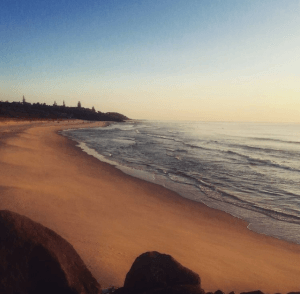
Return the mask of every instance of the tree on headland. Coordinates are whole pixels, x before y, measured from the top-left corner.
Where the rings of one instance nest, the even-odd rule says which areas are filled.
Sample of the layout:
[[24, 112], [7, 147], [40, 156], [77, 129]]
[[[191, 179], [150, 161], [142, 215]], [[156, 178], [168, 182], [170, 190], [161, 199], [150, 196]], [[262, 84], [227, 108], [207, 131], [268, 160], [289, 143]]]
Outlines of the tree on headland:
[[65, 105], [65, 101], [63, 101], [63, 107], [67, 106]]
[[30, 118], [41, 118], [54, 119], [58, 118], [63, 119], [76, 119], [96, 121], [123, 121], [129, 119], [125, 116], [117, 113], [103, 113], [99, 111], [97, 112], [94, 106], [90, 108], [84, 108], [79, 100], [77, 107], [63, 107], [57, 104], [57, 100], [51, 105], [46, 105], [46, 103], [42, 103], [38, 102], [32, 104], [26, 101], [25, 96], [21, 95], [23, 96], [20, 102], [3, 102], [0, 96], [0, 118], [3, 117]]

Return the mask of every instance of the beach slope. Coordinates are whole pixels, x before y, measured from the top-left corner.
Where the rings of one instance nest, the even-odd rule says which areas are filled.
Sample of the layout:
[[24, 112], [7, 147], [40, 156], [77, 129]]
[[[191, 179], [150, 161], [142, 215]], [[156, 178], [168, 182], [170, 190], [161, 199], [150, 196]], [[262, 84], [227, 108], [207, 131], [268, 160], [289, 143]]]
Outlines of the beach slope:
[[104, 126], [105, 122], [89, 123], [78, 121], [12, 123], [1, 121], [0, 129], [0, 209], [7, 209], [26, 216], [53, 230], [72, 244], [94, 276], [104, 288], [110, 285], [122, 286], [126, 275], [136, 257], [145, 251], [157, 251], [171, 255], [182, 264], [200, 275], [203, 288], [207, 291], [214, 291], [218, 289], [225, 291], [247, 291], [259, 289], [268, 293], [299, 291], [300, 285], [300, 246], [249, 231], [246, 223], [225, 213], [188, 200], [160, 186], [128, 176], [117, 169], [86, 154], [73, 142], [57, 133], [61, 129], [84, 127]]

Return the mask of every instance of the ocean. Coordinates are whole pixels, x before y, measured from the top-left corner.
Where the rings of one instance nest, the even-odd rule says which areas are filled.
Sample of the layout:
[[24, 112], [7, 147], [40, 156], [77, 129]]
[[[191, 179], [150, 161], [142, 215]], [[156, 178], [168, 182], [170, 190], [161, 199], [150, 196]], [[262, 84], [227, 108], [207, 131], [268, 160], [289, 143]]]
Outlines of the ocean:
[[102, 161], [110, 163], [130, 175], [161, 185], [178, 193], [183, 197], [202, 203], [210, 207], [224, 211], [249, 223], [248, 228], [253, 231], [300, 244], [300, 124], [243, 123], [223, 122], [203, 122], [155, 121], [138, 120], [122, 123], [113, 123], [104, 128], [80, 129], [63, 131], [62, 134], [76, 141], [83, 150]]

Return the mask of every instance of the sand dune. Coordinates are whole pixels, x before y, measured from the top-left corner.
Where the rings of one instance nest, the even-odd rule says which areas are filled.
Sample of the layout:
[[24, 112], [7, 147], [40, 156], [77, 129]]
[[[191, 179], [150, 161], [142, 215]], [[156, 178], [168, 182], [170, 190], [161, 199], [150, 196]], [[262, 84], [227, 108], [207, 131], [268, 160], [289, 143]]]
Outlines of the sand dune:
[[144, 252], [153, 250], [172, 255], [180, 263], [198, 273], [202, 280], [202, 286], [207, 291], [221, 289], [225, 291], [243, 291], [259, 289], [269, 293], [295, 291], [300, 289], [300, 246], [292, 244], [249, 231], [246, 223], [227, 214], [188, 200], [160, 186], [143, 181], [124, 174], [110, 165], [103, 163], [84, 153], [71, 141], [57, 134], [58, 130], [66, 128], [101, 126], [106, 123], [84, 123], [79, 121], [51, 122], [17, 122], [0, 121], [0, 209], [8, 209], [24, 215], [54, 230], [72, 244], [95, 277], [103, 287], [110, 285], [121, 286], [130, 267], [137, 256]]

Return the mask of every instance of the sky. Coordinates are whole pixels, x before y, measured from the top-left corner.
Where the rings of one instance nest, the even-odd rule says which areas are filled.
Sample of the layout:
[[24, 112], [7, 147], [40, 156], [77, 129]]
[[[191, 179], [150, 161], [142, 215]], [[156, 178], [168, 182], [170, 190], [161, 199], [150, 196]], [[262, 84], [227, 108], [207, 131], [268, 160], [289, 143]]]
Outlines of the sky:
[[24, 94], [27, 102], [34, 103], [39, 102], [51, 105], [56, 101], [58, 105], [76, 106], [79, 100], [83, 107], [95, 107], [97, 111], [121, 113], [133, 119], [209, 121], [292, 122], [300, 123], [300, 0], [87, 0], [1, 0], [0, 11], [0, 101], [21, 101]]

